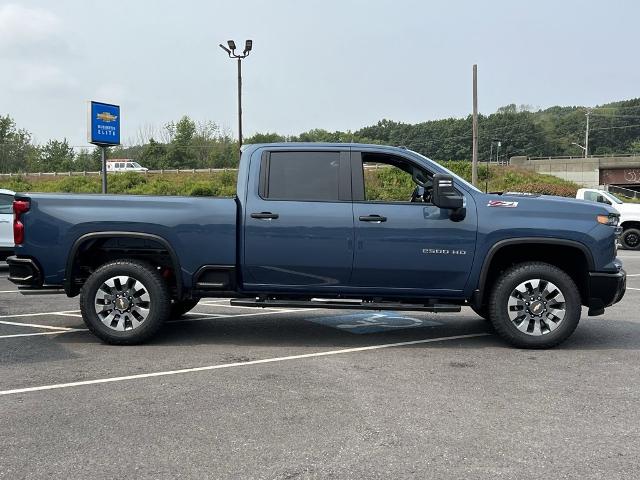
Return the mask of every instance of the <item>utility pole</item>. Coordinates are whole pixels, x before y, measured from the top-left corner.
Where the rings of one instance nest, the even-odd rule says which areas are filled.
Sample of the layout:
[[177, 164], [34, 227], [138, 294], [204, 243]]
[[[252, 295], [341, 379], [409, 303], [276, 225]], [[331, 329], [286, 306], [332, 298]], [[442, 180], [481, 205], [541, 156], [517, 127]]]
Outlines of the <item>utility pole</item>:
[[237, 59], [237, 72], [238, 106], [238, 138], [239, 148], [241, 148], [243, 143], [242, 126], [242, 76], [241, 61], [248, 56], [252, 49], [252, 40], [246, 40], [244, 51], [240, 54], [235, 53], [236, 45], [232, 39], [227, 41], [228, 48], [221, 44], [218, 45], [228, 54], [229, 58], [233, 58]]
[[473, 136], [472, 145], [472, 184], [477, 186], [478, 178], [478, 110], [477, 87], [477, 64], [473, 64], [473, 106], [472, 129], [472, 138]]
[[585, 136], [584, 155], [585, 159], [588, 158], [589, 138], [589, 122], [591, 110], [589, 108], [585, 114], [586, 116], [586, 127]]

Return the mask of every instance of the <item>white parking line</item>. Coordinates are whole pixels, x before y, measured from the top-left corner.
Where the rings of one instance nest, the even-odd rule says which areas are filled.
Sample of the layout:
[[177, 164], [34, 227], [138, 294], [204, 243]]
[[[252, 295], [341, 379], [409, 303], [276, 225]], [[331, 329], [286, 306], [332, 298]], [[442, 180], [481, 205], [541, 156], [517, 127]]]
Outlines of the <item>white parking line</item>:
[[4, 291], [0, 291], [0, 295], [2, 293], [18, 293], [21, 291], [17, 290], [6, 290]]
[[633, 277], [640, 276], [640, 274], [627, 274], [627, 277]]
[[44, 312], [36, 313], [18, 314], [4, 315], [0, 316], [0, 319], [7, 318], [29, 317], [34, 316], [60, 315], [65, 316], [80, 316], [79, 314], [80, 310], [72, 310], [70, 311]]
[[[301, 311], [301, 309], [283, 310], [251, 313], [232, 315], [205, 313], [190, 312], [189, 315], [194, 315], [196, 318], [183, 318], [166, 322], [171, 323], [190, 322], [228, 318], [255, 316], [267, 315], [271, 315], [279, 313], [288, 313]], [[87, 331], [87, 329], [80, 329], [69, 327], [60, 327], [29, 323], [16, 322], [0, 320], [0, 324], [4, 324], [8, 325], [55, 330], [55, 332], [48, 332], [47, 334], [72, 332], [79, 331]], [[76, 311], [63, 311], [59, 312], [53, 312], [29, 314], [21, 314], [2, 316], [0, 318], [24, 317], [33, 316], [58, 315], [63, 316], [83, 317]], [[41, 335], [45, 333], [33, 333], [29, 334], [16, 334], [0, 336], [0, 339]], [[315, 310], [313, 309], [305, 309], [308, 310]]]
[[59, 312], [53, 313], [53, 315], [68, 316], [76, 317], [78, 318], [82, 318], [82, 315], [79, 313], [71, 313], [71, 311], [67, 311], [69, 312]]
[[640, 291], [640, 288], [638, 288], [626, 287], [627, 290], [633, 290]]
[[[230, 308], [243, 309], [247, 309], [258, 308], [256, 307], [243, 306], [235, 305], [231, 305], [227, 303], [219, 303], [219, 301], [206, 301], [204, 302], [200, 302], [199, 305], [213, 306], [217, 307]], [[281, 308], [269, 307], [259, 307], [268, 310], [282, 310]]]
[[271, 315], [281, 313], [287, 313], [305, 311], [312, 311], [318, 309], [290, 309], [288, 310], [283, 310], [262, 312], [250, 313], [231, 315], [213, 314], [207, 313], [201, 313], [193, 312], [194, 314], [199, 315], [203, 315], [203, 317], [191, 318], [184, 318], [170, 321], [166, 323], [190, 322], [214, 319], [220, 319], [242, 317], [256, 316], [267, 315]]
[[75, 387], [89, 385], [115, 382], [181, 374], [246, 366], [311, 358], [367, 351], [396, 347], [453, 340], [464, 339], [492, 335], [489, 333], [478, 333], [435, 338], [360, 347], [281, 357], [268, 358], [264, 359], [215, 365], [149, 373], [82, 381], [23, 388], [0, 391], [0, 395], [7, 395], [39, 391]]
[[37, 324], [26, 323], [6, 321], [0, 321], [0, 324], [10, 325], [15, 326], [19, 326], [37, 328], [66, 331], [64, 330], [73, 330], [73, 328], [67, 327], [60, 327], [52, 326]]
[[81, 332], [88, 331], [88, 329], [67, 329], [69, 330], [57, 331], [44, 332], [32, 333], [16, 334], [4, 335], [0, 336], [0, 339], [12, 338], [21, 337], [26, 337], [46, 335], [54, 335], [70, 333], [75, 332]]

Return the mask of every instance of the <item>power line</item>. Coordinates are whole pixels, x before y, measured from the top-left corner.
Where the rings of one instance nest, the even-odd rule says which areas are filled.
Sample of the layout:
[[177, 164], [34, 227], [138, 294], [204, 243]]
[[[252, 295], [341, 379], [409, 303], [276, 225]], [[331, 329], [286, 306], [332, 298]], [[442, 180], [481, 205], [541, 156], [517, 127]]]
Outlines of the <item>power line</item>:
[[600, 130], [609, 130], [616, 129], [635, 128], [640, 127], [640, 124], [635, 124], [637, 125], [630, 125], [616, 126], [608, 127], [596, 128], [592, 128], [591, 131]]

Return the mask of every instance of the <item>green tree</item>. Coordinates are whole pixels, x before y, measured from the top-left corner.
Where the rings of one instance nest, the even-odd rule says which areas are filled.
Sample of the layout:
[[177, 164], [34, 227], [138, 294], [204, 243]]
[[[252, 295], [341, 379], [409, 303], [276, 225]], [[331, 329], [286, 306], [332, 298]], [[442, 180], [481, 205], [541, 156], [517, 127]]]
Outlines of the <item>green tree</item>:
[[196, 157], [194, 147], [192, 143], [196, 130], [196, 123], [187, 116], [183, 116], [177, 123], [168, 125], [167, 129], [171, 131], [171, 142], [168, 147], [166, 157], [168, 168], [195, 168], [196, 164]]
[[96, 148], [89, 152], [87, 149], [82, 149], [76, 156], [73, 166], [73, 170], [78, 171], [101, 171], [101, 156], [100, 149]]
[[27, 131], [23, 129], [18, 129], [14, 120], [8, 115], [4, 116], [0, 116], [0, 173], [9, 173], [24, 172], [28, 170], [30, 162], [37, 157], [37, 151], [31, 143], [31, 134]]
[[46, 171], [56, 172], [65, 171], [73, 170], [75, 155], [72, 147], [70, 147], [67, 140], [63, 139], [62, 141], [53, 140], [49, 140], [45, 146], [41, 148], [40, 155], [40, 160], [45, 172]]
[[167, 149], [166, 145], [156, 142], [152, 137], [148, 143], [142, 147], [138, 160], [144, 167], [154, 170], [169, 168], [169, 164], [167, 158]]

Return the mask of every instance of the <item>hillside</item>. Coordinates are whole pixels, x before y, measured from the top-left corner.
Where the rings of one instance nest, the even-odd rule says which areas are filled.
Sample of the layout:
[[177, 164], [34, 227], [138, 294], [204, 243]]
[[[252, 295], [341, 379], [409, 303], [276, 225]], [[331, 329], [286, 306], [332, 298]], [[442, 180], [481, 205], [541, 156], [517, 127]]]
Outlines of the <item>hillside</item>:
[[[583, 155], [582, 149], [572, 143], [583, 143], [586, 124], [585, 112], [590, 111], [590, 128], [589, 153], [595, 155], [618, 153], [640, 153], [640, 97], [587, 108], [579, 106], [558, 106], [536, 111], [526, 106], [508, 105], [491, 114], [479, 116], [479, 160], [485, 161], [489, 159], [492, 141], [500, 140], [499, 160], [503, 160], [515, 155], [544, 156]], [[138, 132], [138, 144], [109, 149], [109, 158], [131, 158], [151, 169], [202, 168], [234, 168], [238, 161], [238, 148], [232, 134], [213, 122], [195, 122], [186, 116], [176, 122], [171, 122], [152, 132]], [[470, 160], [472, 147], [471, 116], [463, 118], [450, 118], [410, 124], [384, 119], [374, 125], [347, 132], [316, 129], [290, 136], [273, 133], [259, 133], [245, 139], [245, 143], [259, 143], [279, 141], [310, 141], [379, 143], [405, 146], [436, 160]], [[99, 170], [100, 160], [98, 150], [75, 151], [65, 139], [50, 140], [44, 145], [35, 145], [28, 130], [17, 126], [10, 116], [0, 116], [0, 173], [82, 171]], [[493, 149], [493, 160], [498, 152]]]

